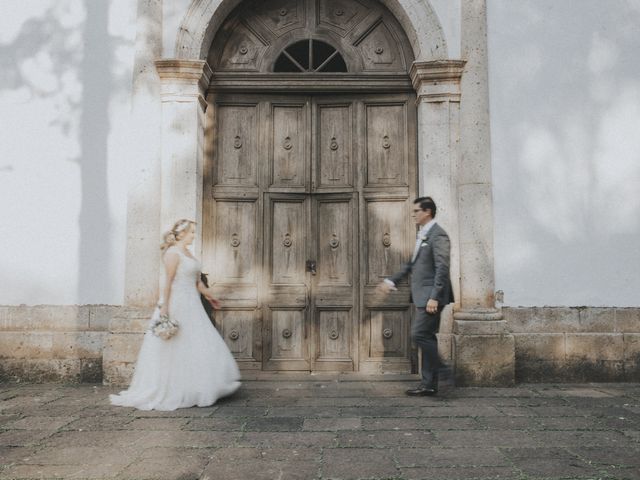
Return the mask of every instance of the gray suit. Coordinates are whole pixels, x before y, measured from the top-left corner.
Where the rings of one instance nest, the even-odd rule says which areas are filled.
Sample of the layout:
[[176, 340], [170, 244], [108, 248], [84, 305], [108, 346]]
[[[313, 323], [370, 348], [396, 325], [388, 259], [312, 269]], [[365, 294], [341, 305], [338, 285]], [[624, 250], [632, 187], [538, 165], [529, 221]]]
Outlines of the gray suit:
[[[449, 269], [450, 265], [450, 241], [446, 232], [436, 223], [431, 227], [422, 241], [415, 259], [405, 264], [401, 270], [388, 279], [396, 284], [403, 278], [411, 274], [410, 280], [412, 301], [416, 308], [416, 314], [411, 330], [412, 339], [423, 351], [422, 365], [422, 382], [426, 385], [437, 385], [437, 371], [442, 365], [438, 352], [436, 334], [439, 328], [441, 310], [448, 304], [454, 301]], [[425, 309], [428, 299], [434, 299], [438, 301], [438, 313], [428, 314]]]

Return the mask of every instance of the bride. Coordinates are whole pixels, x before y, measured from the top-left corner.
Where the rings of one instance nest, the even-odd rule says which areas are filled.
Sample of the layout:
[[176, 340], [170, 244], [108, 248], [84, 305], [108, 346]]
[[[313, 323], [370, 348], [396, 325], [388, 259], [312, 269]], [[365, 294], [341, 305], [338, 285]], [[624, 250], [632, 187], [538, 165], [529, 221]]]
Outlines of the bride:
[[178, 332], [168, 340], [161, 339], [148, 330], [145, 334], [130, 387], [116, 395], [109, 395], [112, 405], [135, 407], [141, 410], [172, 410], [188, 407], [213, 405], [219, 398], [229, 395], [238, 389], [240, 376], [236, 362], [221, 336], [212, 325], [200, 301], [200, 294], [204, 295], [218, 308], [218, 302], [211, 296], [210, 291], [200, 281], [200, 265], [187, 248], [193, 241], [195, 234], [195, 222], [180, 219], [166, 235], [162, 247], [166, 278], [159, 315], [168, 315], [179, 322]]

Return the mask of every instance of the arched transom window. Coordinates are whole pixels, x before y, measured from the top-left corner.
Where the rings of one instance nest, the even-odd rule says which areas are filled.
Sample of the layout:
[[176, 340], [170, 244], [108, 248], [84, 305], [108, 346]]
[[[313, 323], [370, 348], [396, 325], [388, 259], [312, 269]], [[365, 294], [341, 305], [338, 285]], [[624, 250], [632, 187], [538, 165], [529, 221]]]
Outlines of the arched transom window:
[[319, 40], [309, 39], [295, 42], [284, 49], [275, 62], [273, 72], [348, 72], [347, 66], [342, 56], [338, 50], [329, 44]]

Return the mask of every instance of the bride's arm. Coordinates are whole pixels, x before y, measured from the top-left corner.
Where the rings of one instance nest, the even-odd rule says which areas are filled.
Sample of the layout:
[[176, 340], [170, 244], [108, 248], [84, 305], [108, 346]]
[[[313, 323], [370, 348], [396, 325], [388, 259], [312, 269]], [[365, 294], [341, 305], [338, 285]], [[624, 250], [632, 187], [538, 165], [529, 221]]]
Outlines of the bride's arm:
[[220, 309], [220, 301], [214, 298], [210, 287], [206, 287], [202, 281], [198, 279], [197, 284], [197, 288], [200, 294], [204, 296], [211, 304], [215, 309]]
[[160, 310], [160, 315], [168, 315], [169, 313], [168, 307], [170, 303], [172, 284], [176, 273], [179, 260], [178, 254], [174, 252], [166, 252], [163, 259], [166, 274], [166, 278], [163, 298], [164, 302]]

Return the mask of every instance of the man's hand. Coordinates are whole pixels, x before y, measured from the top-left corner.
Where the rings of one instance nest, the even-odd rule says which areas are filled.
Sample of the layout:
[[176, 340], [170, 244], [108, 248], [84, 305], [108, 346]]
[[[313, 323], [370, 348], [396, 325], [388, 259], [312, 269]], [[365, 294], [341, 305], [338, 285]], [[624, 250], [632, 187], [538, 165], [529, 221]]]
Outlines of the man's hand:
[[426, 308], [427, 313], [432, 314], [433, 314], [437, 313], [438, 305], [438, 301], [434, 299], [429, 299], [427, 303]]
[[385, 296], [389, 294], [390, 292], [394, 290], [394, 287], [388, 283], [383, 281], [378, 284], [376, 288], [376, 294]]

